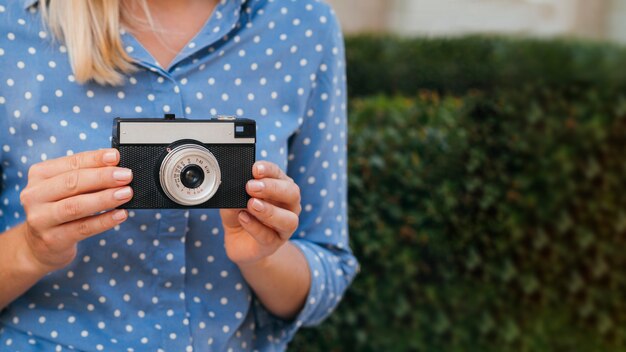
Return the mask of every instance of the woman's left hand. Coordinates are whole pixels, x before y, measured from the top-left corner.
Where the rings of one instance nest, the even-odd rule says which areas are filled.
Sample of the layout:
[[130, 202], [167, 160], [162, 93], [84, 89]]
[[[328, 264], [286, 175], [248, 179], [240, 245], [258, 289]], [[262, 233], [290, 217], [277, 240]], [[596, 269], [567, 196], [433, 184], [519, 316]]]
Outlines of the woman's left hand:
[[256, 264], [275, 253], [282, 245], [286, 243], [298, 227], [300, 213], [302, 209], [300, 203], [301, 198], [299, 186], [275, 164], [265, 161], [261, 161], [254, 164], [253, 169], [253, 180], [249, 181], [246, 187], [247, 193], [252, 197], [249, 201], [246, 209], [224, 209], [220, 211], [225, 233], [225, 246], [228, 257], [235, 263], [239, 265], [245, 265]]

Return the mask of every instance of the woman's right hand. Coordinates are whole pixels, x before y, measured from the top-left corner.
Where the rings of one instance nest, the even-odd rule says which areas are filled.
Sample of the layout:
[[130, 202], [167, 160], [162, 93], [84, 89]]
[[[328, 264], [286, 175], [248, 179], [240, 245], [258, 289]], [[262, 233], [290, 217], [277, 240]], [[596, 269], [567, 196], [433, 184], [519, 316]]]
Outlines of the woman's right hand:
[[28, 183], [21, 193], [21, 201], [26, 213], [26, 221], [22, 227], [31, 258], [41, 271], [49, 272], [63, 268], [73, 261], [77, 252], [77, 243], [87, 238], [101, 233], [114, 227], [127, 219], [127, 212], [123, 210], [115, 210], [109, 211], [129, 201], [132, 197], [132, 190], [128, 185], [132, 179], [132, 172], [128, 169], [116, 167], [119, 162], [119, 153], [115, 148], [97, 151], [91, 151], [38, 163], [29, 168]]

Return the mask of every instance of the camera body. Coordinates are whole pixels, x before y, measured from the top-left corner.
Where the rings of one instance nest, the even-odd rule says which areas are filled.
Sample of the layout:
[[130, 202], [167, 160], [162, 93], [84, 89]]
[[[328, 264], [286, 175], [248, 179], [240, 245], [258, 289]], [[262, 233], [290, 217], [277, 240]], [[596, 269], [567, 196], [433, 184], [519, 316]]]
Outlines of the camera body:
[[246, 189], [246, 184], [252, 177], [252, 168], [255, 161], [256, 125], [254, 120], [237, 118], [226, 116], [203, 120], [189, 120], [168, 114], [163, 118], [115, 118], [113, 127], [112, 146], [120, 151], [120, 166], [133, 170], [133, 179], [130, 185], [134, 192], [134, 197], [120, 208], [128, 209], [156, 209], [219, 208], [245, 208], [249, 199]]

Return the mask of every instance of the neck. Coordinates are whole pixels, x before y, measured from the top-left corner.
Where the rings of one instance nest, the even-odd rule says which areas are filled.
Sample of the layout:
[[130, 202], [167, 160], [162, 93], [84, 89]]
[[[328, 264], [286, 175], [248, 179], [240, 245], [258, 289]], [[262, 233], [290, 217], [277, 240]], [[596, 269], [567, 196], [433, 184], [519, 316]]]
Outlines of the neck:
[[130, 14], [127, 27], [133, 34], [152, 55], [162, 67], [167, 68], [178, 52], [199, 32], [212, 14], [219, 0], [145, 0], [146, 8], [142, 7], [142, 1], [131, 1], [128, 6]]

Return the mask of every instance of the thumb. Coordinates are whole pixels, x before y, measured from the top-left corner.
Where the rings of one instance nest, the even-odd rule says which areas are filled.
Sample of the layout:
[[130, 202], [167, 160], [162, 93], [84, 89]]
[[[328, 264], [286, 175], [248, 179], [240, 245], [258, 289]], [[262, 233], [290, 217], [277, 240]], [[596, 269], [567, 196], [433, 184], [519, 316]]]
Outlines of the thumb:
[[241, 225], [238, 219], [238, 215], [243, 210], [239, 209], [221, 209], [220, 211], [220, 215], [222, 219], [222, 223], [225, 229], [239, 228]]

